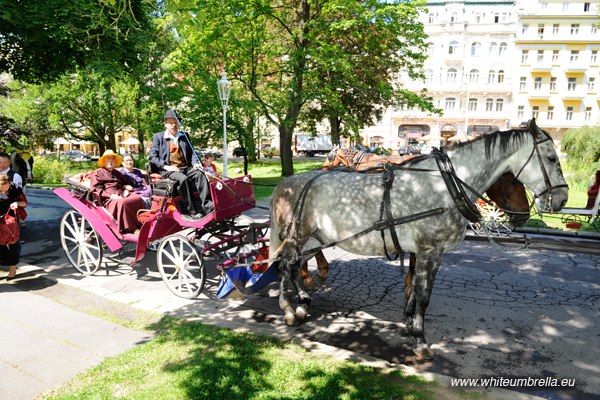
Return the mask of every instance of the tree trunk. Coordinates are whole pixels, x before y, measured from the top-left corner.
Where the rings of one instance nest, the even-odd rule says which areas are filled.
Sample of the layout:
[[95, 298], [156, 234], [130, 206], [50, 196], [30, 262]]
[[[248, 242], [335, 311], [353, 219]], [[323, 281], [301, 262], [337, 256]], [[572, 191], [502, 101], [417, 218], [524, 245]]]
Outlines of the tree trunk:
[[338, 118], [336, 113], [331, 113], [329, 116], [329, 120], [331, 129], [331, 133], [332, 143], [335, 146], [339, 146], [340, 142], [340, 128], [341, 120]]
[[292, 137], [294, 129], [286, 124], [285, 123], [280, 126], [279, 132], [280, 134], [280, 154], [282, 170], [282, 176], [286, 177], [294, 174], [293, 166]]

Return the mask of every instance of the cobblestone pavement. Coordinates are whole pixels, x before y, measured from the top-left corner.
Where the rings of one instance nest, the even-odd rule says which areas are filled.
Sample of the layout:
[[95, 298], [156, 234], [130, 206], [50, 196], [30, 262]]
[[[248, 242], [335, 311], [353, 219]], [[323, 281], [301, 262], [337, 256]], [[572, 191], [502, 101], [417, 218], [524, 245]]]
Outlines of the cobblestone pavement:
[[[338, 250], [327, 254], [331, 264], [331, 277], [314, 295], [310, 320], [296, 330], [304, 337], [385, 359], [391, 362], [412, 365], [418, 369], [463, 378], [503, 377], [574, 378], [577, 387], [566, 390], [539, 388], [521, 388], [525, 392], [549, 398], [597, 398], [600, 394], [600, 339], [596, 327], [600, 325], [600, 256], [592, 254], [542, 251], [531, 248], [525, 252], [518, 252], [512, 247], [508, 253], [499, 252], [486, 242], [464, 242], [461, 246], [445, 255], [436, 280], [431, 301], [426, 317], [426, 333], [428, 341], [436, 353], [435, 360], [426, 362], [416, 360], [411, 353], [412, 341], [407, 337], [402, 314], [404, 303], [403, 276], [397, 262], [390, 263], [383, 259], [358, 257]], [[245, 306], [273, 315], [272, 303], [261, 297], [246, 302]]]
[[[551, 399], [596, 399], [600, 397], [600, 288], [600, 255], [598, 251], [587, 253], [580, 248], [599, 249], [598, 241], [577, 240], [578, 251], [554, 250], [545, 239], [533, 237], [529, 251], [520, 252], [516, 246], [505, 247], [507, 253], [486, 242], [468, 240], [444, 256], [435, 284], [425, 323], [426, 337], [436, 355], [432, 361], [418, 361], [411, 353], [412, 342], [403, 323], [404, 292], [403, 275], [398, 263], [379, 258], [356, 256], [337, 249], [327, 249], [325, 253], [331, 265], [330, 278], [314, 294], [311, 313], [307, 321], [298, 327], [290, 328], [283, 325], [274, 287], [243, 300], [234, 298], [218, 301], [204, 295], [197, 301], [179, 299], [170, 293], [161, 280], [155, 265], [155, 255], [151, 252], [135, 269], [121, 268], [107, 276], [102, 272], [90, 277], [83, 277], [67, 264], [56, 234], [48, 236], [48, 232], [57, 232], [57, 221], [31, 223], [24, 236], [23, 262], [42, 267], [50, 278], [138, 308], [187, 317], [225, 326], [245, 326], [249, 330], [287, 338], [308, 339], [411, 366], [418, 369], [460, 378], [498, 377], [575, 379], [575, 388], [522, 387], [513, 389]], [[214, 261], [209, 261], [207, 294], [215, 293], [217, 278]], [[314, 273], [316, 266], [312, 262], [309, 266]]]

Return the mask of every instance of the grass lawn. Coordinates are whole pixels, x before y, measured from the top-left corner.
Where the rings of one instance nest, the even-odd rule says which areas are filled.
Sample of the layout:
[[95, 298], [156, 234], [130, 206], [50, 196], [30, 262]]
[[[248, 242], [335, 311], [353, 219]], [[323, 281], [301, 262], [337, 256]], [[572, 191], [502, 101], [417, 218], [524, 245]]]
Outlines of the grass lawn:
[[117, 398], [136, 399], [397, 399], [478, 399], [484, 397], [481, 392], [449, 389], [413, 376], [405, 376], [395, 369], [383, 370], [308, 352], [297, 346], [265, 337], [215, 327], [197, 322], [182, 321], [171, 317], [164, 317], [151, 328], [157, 332], [154, 339], [118, 356], [110, 358], [76, 377], [69, 383], [42, 397], [46, 399], [113, 399]]

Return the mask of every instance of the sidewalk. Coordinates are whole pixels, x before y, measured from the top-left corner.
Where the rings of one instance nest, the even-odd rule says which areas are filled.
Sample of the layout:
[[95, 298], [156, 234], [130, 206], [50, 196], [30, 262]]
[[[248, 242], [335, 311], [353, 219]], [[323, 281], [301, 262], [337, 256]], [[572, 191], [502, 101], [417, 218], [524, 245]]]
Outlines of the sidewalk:
[[[29, 400], [44, 392], [68, 382], [77, 374], [99, 363], [107, 357], [115, 356], [151, 338], [147, 333], [134, 331], [82, 312], [77, 311], [39, 294], [34, 290], [22, 290], [12, 284], [8, 284], [3, 277], [0, 281], [0, 338], [2, 349], [0, 353], [0, 400]], [[74, 289], [47, 280], [50, 286], [57, 285], [52, 289], [67, 291]], [[18, 271], [23, 275], [25, 268]]]

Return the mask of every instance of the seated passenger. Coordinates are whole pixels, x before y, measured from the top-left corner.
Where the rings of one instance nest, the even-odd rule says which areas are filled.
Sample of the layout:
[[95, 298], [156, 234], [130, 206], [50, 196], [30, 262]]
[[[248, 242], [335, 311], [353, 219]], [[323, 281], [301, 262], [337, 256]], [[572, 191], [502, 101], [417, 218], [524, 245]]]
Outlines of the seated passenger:
[[214, 163], [214, 154], [209, 152], [204, 155], [204, 161], [203, 165], [205, 170], [208, 171], [212, 171], [216, 173], [218, 172], [215, 164]]
[[[149, 160], [154, 169], [158, 170], [163, 178], [170, 179], [177, 182], [177, 188], [187, 208], [189, 215], [184, 215], [185, 219], [193, 221], [198, 220], [213, 210], [210, 194], [209, 183], [200, 163], [192, 148], [189, 136], [185, 132], [179, 131], [179, 119], [173, 110], [169, 109], [166, 113], [164, 119], [165, 131], [154, 134], [149, 156]], [[198, 200], [194, 195], [193, 190], [198, 190]]]
[[134, 167], [134, 160], [132, 156], [127, 152], [123, 157], [123, 166], [118, 171], [127, 176], [133, 181], [133, 185], [134, 193], [138, 194], [143, 200], [146, 205], [146, 208], [150, 208], [151, 205], [152, 189], [146, 182], [145, 177], [145, 172], [139, 169]]
[[102, 157], [99, 158], [98, 163], [99, 168], [91, 172], [90, 190], [96, 193], [100, 196], [103, 206], [115, 217], [121, 233], [134, 233], [138, 225], [136, 214], [138, 210], [145, 208], [144, 202], [140, 196], [134, 193], [133, 183], [131, 179], [114, 169], [121, 164], [121, 157], [111, 150], [106, 150]]

